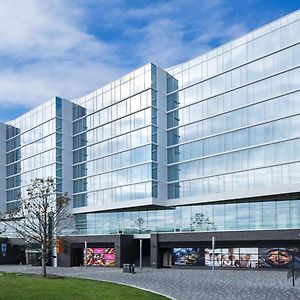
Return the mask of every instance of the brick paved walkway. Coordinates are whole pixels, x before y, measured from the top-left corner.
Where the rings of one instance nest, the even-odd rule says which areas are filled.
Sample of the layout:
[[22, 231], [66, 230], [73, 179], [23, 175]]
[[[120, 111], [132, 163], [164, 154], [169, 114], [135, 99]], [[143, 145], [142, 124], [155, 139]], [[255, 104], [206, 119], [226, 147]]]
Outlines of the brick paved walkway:
[[[134, 286], [150, 290], [167, 295], [175, 299], [182, 300], [197, 300], [201, 299], [206, 300], [224, 300], [230, 299], [241, 300], [245, 299], [253, 300], [257, 299], [262, 300], [295, 300], [300, 299], [300, 278], [296, 282], [296, 288], [292, 287], [291, 280], [287, 281], [286, 276], [286, 272], [280, 271], [252, 271], [218, 270], [214, 273], [210, 270], [165, 269], [158, 269], [144, 268], [140, 273], [137, 269], [137, 274], [131, 274], [123, 273], [122, 269], [112, 268], [86, 268], [82, 267], [64, 268], [56, 268], [48, 267], [48, 273], [66, 276], [84, 278], [96, 280], [105, 280]], [[0, 266], [0, 272], [41, 273], [41, 267], [11, 266]]]

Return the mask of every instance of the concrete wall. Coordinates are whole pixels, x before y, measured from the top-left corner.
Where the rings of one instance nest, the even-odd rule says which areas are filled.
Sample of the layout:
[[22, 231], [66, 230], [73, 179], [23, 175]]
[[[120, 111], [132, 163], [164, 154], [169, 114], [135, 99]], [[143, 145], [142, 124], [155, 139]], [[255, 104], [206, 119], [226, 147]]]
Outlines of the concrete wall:
[[264, 230], [242, 231], [235, 231], [213, 232], [197, 232], [189, 233], [191, 232], [183, 233], [162, 233], [158, 235], [158, 243], [167, 242], [172, 242], [176, 241], [180, 242], [182, 241], [186, 242], [203, 241], [210, 241], [214, 235], [216, 241], [255, 241], [260, 240], [264, 241], [271, 240], [298, 240], [300, 244], [300, 229], [289, 229], [287, 230]]
[[156, 268], [160, 268], [161, 266], [160, 260], [159, 257], [159, 251], [158, 238], [158, 234], [156, 233], [152, 234], [151, 233], [150, 244], [150, 253], [151, 267]]
[[[73, 131], [72, 118], [72, 103], [67, 100], [62, 99], [62, 147], [63, 145], [62, 153], [62, 193], [68, 192], [69, 197], [72, 197], [73, 189], [73, 184], [72, 180], [73, 176], [73, 170], [72, 166], [73, 160], [73, 155], [72, 150], [73, 144], [72, 135]], [[72, 234], [75, 229], [75, 225], [73, 221], [71, 221], [66, 229], [64, 229], [64, 234]], [[71, 200], [69, 207], [70, 214], [72, 211], [73, 203]]]
[[73, 173], [72, 165], [73, 161], [72, 148], [72, 133], [73, 129], [72, 124], [72, 103], [66, 100], [62, 100], [62, 114], [63, 118], [62, 118], [63, 150], [63, 154], [62, 152], [63, 158], [63, 192], [67, 192], [71, 195], [73, 191], [73, 187], [72, 183]]
[[167, 99], [166, 95], [167, 91], [167, 73], [161, 68], [157, 67], [157, 109], [158, 107], [157, 116], [157, 120], [158, 130], [157, 135], [158, 147], [157, 151], [158, 161], [158, 198], [155, 204], [162, 205], [166, 205], [167, 193], [167, 169], [166, 165], [167, 159], [167, 124], [167, 116], [166, 111]]

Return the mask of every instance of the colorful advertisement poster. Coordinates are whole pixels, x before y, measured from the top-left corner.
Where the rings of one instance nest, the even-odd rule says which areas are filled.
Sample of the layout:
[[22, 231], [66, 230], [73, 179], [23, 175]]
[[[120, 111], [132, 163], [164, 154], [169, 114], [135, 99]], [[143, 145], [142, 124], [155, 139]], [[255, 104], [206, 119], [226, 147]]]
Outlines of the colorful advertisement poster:
[[104, 254], [105, 252], [105, 248], [92, 248], [95, 255], [96, 254]]
[[174, 265], [181, 266], [204, 266], [204, 253], [203, 249], [199, 248], [175, 248], [174, 247], [173, 252]]
[[[215, 249], [214, 266], [219, 267], [247, 268], [258, 268], [258, 248], [221, 248], [219, 249]], [[206, 248], [205, 251], [205, 266], [213, 266], [213, 256], [212, 249]]]
[[300, 247], [284, 247], [280, 248], [274, 247], [268, 248], [246, 247], [242, 248], [216, 248], [213, 256], [212, 248], [173, 248], [173, 264], [179, 266], [204, 266], [212, 267], [213, 263], [215, 267], [234, 268], [279, 268], [292, 269], [293, 261], [296, 269], [300, 268]]
[[87, 264], [89, 266], [107, 266], [111, 267], [116, 266], [115, 257], [115, 253], [114, 248], [87, 248], [86, 254]]
[[240, 254], [238, 267], [247, 268], [257, 268], [259, 267], [258, 260], [258, 253], [259, 249], [257, 248], [240, 248]]
[[[213, 254], [211, 249], [205, 249], [205, 266], [212, 266], [213, 264]], [[222, 263], [221, 262], [222, 255], [221, 254], [221, 249], [215, 249], [214, 264], [217, 268], [217, 266], [221, 266]]]
[[293, 262], [296, 269], [300, 268], [300, 248], [294, 247], [296, 248], [286, 248], [282, 247], [284, 248], [260, 248], [259, 251], [259, 267], [264, 268], [292, 268]]

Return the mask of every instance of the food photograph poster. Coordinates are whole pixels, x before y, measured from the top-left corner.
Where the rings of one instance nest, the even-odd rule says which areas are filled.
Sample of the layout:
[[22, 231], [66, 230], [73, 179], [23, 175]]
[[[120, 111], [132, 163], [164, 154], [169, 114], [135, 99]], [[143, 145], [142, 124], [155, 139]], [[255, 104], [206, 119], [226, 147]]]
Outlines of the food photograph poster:
[[87, 265], [90, 266], [104, 266], [111, 267], [116, 266], [115, 257], [115, 252], [114, 248], [87, 248], [86, 253], [86, 257]]
[[213, 257], [213, 253], [211, 248], [173, 248], [173, 265], [178, 266], [204, 266], [211, 267], [213, 264], [215, 267], [240, 268], [283, 268], [287, 269], [292, 267], [293, 261], [296, 268], [300, 268], [300, 248], [279, 248], [275, 247], [263, 248], [254, 247], [242, 248], [216, 248], [214, 254], [214, 260]]

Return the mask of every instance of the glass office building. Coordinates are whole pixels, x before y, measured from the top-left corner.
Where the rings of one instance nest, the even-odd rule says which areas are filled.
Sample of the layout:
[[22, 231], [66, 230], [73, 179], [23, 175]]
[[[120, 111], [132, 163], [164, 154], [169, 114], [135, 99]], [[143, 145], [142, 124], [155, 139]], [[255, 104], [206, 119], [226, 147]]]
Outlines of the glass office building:
[[58, 192], [69, 192], [72, 196], [72, 209], [76, 225], [63, 238], [66, 247], [59, 257], [60, 265], [76, 265], [81, 263], [84, 242], [88, 241], [92, 249], [114, 249], [116, 265], [120, 266], [125, 262], [134, 262], [137, 256], [137, 239], [143, 239], [145, 256], [153, 267], [189, 264], [185, 258], [194, 255], [203, 259], [198, 265], [205, 265], [209, 259], [209, 249], [213, 235], [221, 254], [235, 250], [241, 255], [250, 252], [258, 257], [255, 266], [262, 266], [275, 250], [278, 258], [272, 267], [284, 267], [280, 257], [295, 255], [300, 264], [300, 20], [300, 10], [263, 27], [185, 63], [166, 69], [151, 63], [83, 97], [70, 101], [58, 97], [12, 121], [0, 126], [0, 137], [6, 145], [6, 152], [1, 154], [0, 190], [5, 191], [6, 201], [0, 205], [9, 211], [18, 205], [17, 195], [36, 177], [53, 176], [56, 180]]

